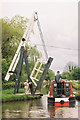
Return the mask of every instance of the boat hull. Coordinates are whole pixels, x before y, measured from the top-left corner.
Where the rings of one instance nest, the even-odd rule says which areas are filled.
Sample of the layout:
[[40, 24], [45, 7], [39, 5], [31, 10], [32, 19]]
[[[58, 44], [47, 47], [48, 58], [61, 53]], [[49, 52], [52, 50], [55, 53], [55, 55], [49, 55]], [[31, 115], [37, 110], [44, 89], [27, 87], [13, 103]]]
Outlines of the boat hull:
[[68, 106], [74, 107], [75, 105], [75, 97], [68, 97], [60, 98], [48, 97], [48, 105], [57, 106], [65, 106], [63, 107]]

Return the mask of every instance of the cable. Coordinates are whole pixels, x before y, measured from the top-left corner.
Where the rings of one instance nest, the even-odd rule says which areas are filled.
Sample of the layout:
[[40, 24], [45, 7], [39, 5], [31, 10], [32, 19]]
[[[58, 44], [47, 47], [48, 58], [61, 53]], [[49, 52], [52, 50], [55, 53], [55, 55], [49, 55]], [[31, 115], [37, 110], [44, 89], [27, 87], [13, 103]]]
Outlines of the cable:
[[[50, 45], [52, 46], [46, 45], [44, 46], [49, 47], [58, 48], [62, 49], [73, 50], [77, 51], [80, 50], [80, 49], [77, 49], [67, 48], [55, 46]], [[34, 44], [39, 46], [43, 46], [45, 45], [38, 44]]]

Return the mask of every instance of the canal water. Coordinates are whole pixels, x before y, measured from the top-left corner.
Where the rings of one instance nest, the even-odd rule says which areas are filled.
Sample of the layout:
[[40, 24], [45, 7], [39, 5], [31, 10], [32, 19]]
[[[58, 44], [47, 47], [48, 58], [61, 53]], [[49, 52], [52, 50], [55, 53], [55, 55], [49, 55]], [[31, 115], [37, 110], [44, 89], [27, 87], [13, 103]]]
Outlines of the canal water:
[[47, 104], [47, 95], [43, 95], [41, 99], [32, 100], [28, 101], [22, 101], [7, 103], [3, 103], [2, 106], [2, 118], [78, 118], [78, 108], [80, 108], [79, 105], [80, 107], [80, 103], [79, 103], [76, 101], [75, 107], [49, 107]]

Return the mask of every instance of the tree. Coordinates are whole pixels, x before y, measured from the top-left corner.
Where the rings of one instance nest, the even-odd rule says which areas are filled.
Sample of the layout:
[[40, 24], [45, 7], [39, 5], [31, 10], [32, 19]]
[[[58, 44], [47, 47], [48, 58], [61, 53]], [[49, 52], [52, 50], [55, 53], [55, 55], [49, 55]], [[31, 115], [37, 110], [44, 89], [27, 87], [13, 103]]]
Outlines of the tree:
[[65, 71], [67, 72], [71, 72], [73, 69], [77, 67], [75, 63], [71, 61], [67, 63], [65, 67]]
[[2, 59], [2, 80], [4, 80], [4, 78], [7, 72], [9, 65], [6, 61], [6, 59]]
[[55, 75], [53, 71], [50, 69], [49, 69], [46, 76], [45, 80], [48, 81], [54, 80]]
[[[1, 19], [2, 21], [2, 59], [3, 57], [2, 64], [2, 78], [4, 81], [4, 78], [10, 65], [14, 55], [15, 55], [16, 50], [19, 44], [24, 32], [26, 27], [27, 27], [27, 22], [28, 24], [29, 19], [25, 18], [21, 16], [17, 15], [18, 16], [14, 16], [11, 20], [7, 18], [3, 19]], [[37, 59], [41, 57], [41, 53], [38, 50], [36, 46], [26, 46], [27, 51], [28, 49], [28, 55], [29, 55], [28, 57], [30, 66], [30, 70], [31, 72]], [[52, 80], [54, 76], [54, 73], [50, 70], [49, 70], [46, 76], [46, 80]], [[26, 71], [26, 67], [24, 63], [23, 67], [22, 76], [22, 80], [26, 80], [27, 78]], [[44, 68], [43, 66], [42, 70]], [[12, 81], [12, 78], [11, 79]]]
[[[18, 16], [14, 16], [11, 20], [7, 18], [1, 19], [2, 23], [2, 59], [3, 57], [2, 64], [2, 69], [3, 67], [2, 72], [2, 78], [4, 81], [4, 78], [9, 67], [9, 65], [10, 65], [13, 58], [13, 56], [14, 56], [20, 42], [20, 40], [21, 40], [26, 27], [27, 27], [27, 22], [28, 24], [29, 19], [25, 18], [21, 16], [17, 15]], [[34, 63], [37, 58], [40, 58], [41, 55], [39, 51], [38, 51], [36, 46], [32, 47], [29, 46], [29, 58], [30, 58], [29, 60], [31, 68], [31, 70], [32, 70]]]
[[75, 68], [75, 69], [71, 71], [71, 74], [72, 80], [80, 80], [80, 68], [78, 67], [79, 68]]
[[36, 63], [37, 59], [41, 58], [41, 56], [42, 56], [40, 52], [38, 51], [37, 46], [33, 46], [32, 48], [32, 46], [28, 46], [28, 55], [29, 55], [28, 57], [30, 65], [31, 72], [33, 68], [35, 63]]
[[14, 55], [21, 39], [25, 29], [26, 24], [28, 21], [28, 19], [20, 16], [14, 16], [11, 20], [7, 18], [3, 19], [1, 19], [2, 23], [2, 57], [6, 59], [7, 60], [9, 59], [7, 58], [11, 58], [11, 60]]
[[69, 72], [63, 72], [62, 75], [63, 80], [64, 79], [71, 80], [71, 73]]

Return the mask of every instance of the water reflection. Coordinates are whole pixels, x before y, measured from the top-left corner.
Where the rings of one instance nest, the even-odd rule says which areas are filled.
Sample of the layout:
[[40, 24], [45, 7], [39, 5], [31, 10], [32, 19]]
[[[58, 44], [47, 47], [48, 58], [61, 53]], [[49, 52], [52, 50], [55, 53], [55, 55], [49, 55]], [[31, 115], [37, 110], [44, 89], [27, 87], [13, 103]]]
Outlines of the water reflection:
[[41, 99], [26, 101], [21, 101], [9, 103], [4, 103], [2, 106], [2, 117], [5, 118], [78, 118], [78, 107], [76, 106], [73, 108], [67, 108], [69, 107], [65, 108], [67, 107], [62, 108], [49, 106], [47, 104], [47, 97], [45, 94]]
[[26, 101], [21, 101], [9, 103], [4, 103], [2, 106], [2, 114], [3, 118], [32, 118], [35, 117], [33, 118], [37, 117], [35, 118], [40, 117], [46, 117], [44, 118], [49, 117], [49, 115], [47, 109], [47, 102], [45, 98], [47, 98], [45, 96], [41, 99]]
[[48, 106], [48, 110], [50, 114], [50, 118], [78, 118], [78, 105], [80, 107], [78, 104], [77, 100], [76, 103], [74, 107], [58, 107]]

